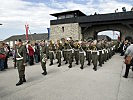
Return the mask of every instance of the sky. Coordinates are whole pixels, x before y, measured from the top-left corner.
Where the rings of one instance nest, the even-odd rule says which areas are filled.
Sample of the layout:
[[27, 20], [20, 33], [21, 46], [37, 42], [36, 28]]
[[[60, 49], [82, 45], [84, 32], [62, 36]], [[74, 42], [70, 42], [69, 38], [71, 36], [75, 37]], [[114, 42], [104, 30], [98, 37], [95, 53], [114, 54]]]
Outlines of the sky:
[[[118, 7], [118, 12], [120, 12], [122, 11], [121, 7], [126, 7], [127, 11], [130, 11], [133, 5], [133, 0], [0, 0], [0, 23], [4, 24], [1, 26], [0, 27], [0, 40], [3, 40], [13, 35], [25, 34], [25, 24], [28, 22], [31, 33], [47, 33], [47, 28], [51, 27], [50, 26], [50, 20], [57, 19], [54, 17], [50, 16], [50, 14], [64, 11], [73, 10], [80, 10], [86, 14], [88, 15], [93, 14], [96, 12], [100, 14], [107, 13], [113, 13]], [[101, 34], [108, 34], [108, 32], [104, 32], [106, 33], [98, 33]], [[112, 37], [112, 34], [109, 34], [110, 37]]]

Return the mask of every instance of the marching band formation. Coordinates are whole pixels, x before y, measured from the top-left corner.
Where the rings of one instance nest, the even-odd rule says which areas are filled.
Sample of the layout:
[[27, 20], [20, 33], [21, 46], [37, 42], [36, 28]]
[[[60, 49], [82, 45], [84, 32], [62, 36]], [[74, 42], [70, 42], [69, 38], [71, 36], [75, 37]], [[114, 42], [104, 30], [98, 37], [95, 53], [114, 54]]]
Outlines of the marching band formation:
[[[39, 63], [37, 62], [41, 62], [42, 69], [43, 71], [42, 75], [47, 75], [47, 73], [46, 64], [49, 60], [50, 62], [49, 66], [51, 66], [55, 63], [52, 62], [56, 59], [58, 64], [58, 68], [62, 66], [62, 62], [65, 62], [65, 64], [69, 64], [68, 67], [71, 68], [73, 67], [73, 63], [77, 64], [75, 65], [80, 65], [80, 68], [83, 69], [86, 61], [89, 63], [86, 65], [90, 66], [92, 63], [94, 67], [93, 68], [94, 71], [97, 71], [97, 66], [103, 67], [101, 66], [110, 59], [115, 53], [119, 44], [117, 42], [101, 40], [93, 40], [85, 41], [73, 40], [71, 37], [66, 39], [64, 38], [63, 38], [60, 40], [58, 40], [55, 42], [51, 40], [49, 41], [41, 40], [40, 42], [32, 43], [30, 41], [23, 43], [20, 39], [16, 41], [16, 45], [14, 49], [14, 66], [17, 67], [19, 75], [19, 82], [15, 85], [18, 86], [24, 83], [22, 82], [26, 82], [25, 75], [25, 67], [27, 64], [28, 61], [29, 63], [29, 65], [34, 65], [34, 62]], [[35, 62], [34, 60], [35, 58]]]

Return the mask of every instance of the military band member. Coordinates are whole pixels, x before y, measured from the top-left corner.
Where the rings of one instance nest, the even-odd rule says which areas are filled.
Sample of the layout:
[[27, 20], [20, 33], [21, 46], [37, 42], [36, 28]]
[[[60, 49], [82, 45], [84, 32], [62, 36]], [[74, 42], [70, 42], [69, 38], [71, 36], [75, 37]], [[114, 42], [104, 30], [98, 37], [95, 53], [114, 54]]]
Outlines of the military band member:
[[100, 40], [97, 44], [97, 49], [99, 52], [99, 58], [98, 56], [99, 66], [103, 67], [102, 66], [102, 49], [101, 42]]
[[16, 44], [17, 45], [16, 50], [16, 63], [18, 71], [19, 77], [19, 82], [15, 85], [18, 86], [22, 84], [24, 83], [22, 82], [26, 82], [25, 75], [25, 67], [26, 63], [25, 65], [26, 59], [26, 46], [22, 45], [22, 40], [19, 39]]
[[53, 41], [51, 40], [50, 39], [49, 50], [49, 56], [50, 62], [50, 66], [53, 65], [54, 55], [55, 49], [55, 45]]
[[67, 67], [72, 68], [72, 62], [73, 58], [72, 55], [73, 57], [72, 53], [73, 51], [71, 50], [73, 50], [70, 44], [70, 40], [71, 39], [67, 38], [66, 47], [66, 52], [67, 50], [66, 55], [66, 59], [69, 63], [69, 66]]
[[90, 66], [91, 65], [92, 55], [91, 46], [91, 42], [88, 42], [87, 45], [86, 58], [86, 59], [88, 62], [87, 66], [88, 64]]
[[97, 66], [98, 56], [97, 47], [96, 46], [97, 42], [98, 41], [94, 40], [91, 45], [92, 55], [92, 62], [94, 66], [93, 68], [95, 72], [96, 70], [97, 72]]
[[46, 66], [47, 57], [46, 52], [46, 47], [45, 40], [42, 40], [40, 46], [40, 56], [41, 64], [43, 71], [42, 75], [43, 73], [43, 75], [47, 75]]
[[79, 63], [79, 48], [80, 46], [77, 40], [74, 44], [74, 55], [77, 66]]
[[57, 40], [56, 49], [56, 54], [57, 52], [56, 57], [57, 59], [59, 64], [58, 67], [62, 66], [61, 65], [61, 61], [62, 55], [63, 46], [60, 40]]
[[79, 52], [79, 56], [81, 67], [79, 68], [83, 69], [84, 67], [84, 62], [86, 54], [84, 50], [83, 51], [84, 43], [80, 42], [82, 43], [78, 43], [80, 44]]

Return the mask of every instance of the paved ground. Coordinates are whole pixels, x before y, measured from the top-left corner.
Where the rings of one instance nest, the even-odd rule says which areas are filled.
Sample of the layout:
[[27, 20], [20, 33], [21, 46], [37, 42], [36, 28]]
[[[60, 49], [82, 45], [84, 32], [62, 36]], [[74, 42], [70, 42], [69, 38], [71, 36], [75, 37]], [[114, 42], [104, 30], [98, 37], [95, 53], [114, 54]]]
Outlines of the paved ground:
[[117, 55], [113, 56], [113, 58], [104, 64], [102, 68], [98, 67], [98, 71], [96, 72], [92, 70], [92, 66], [85, 66], [86, 68], [82, 70], [81, 71], [80, 66], [73, 65], [75, 66], [71, 69], [69, 69], [63, 62], [63, 66], [60, 68], [58, 68], [56, 63], [52, 66], [47, 66], [48, 71], [48, 75], [46, 76], [41, 75], [42, 71], [40, 65], [38, 64], [31, 66], [26, 67], [26, 72], [27, 82], [21, 86], [17, 87], [15, 85], [18, 80], [18, 79], [17, 69], [13, 69], [13, 65], [11, 60], [10, 59], [9, 64], [10, 68], [6, 71], [2, 72], [0, 72], [0, 100], [133, 100], [133, 74], [130, 70], [129, 78], [125, 79], [122, 77], [124, 73], [125, 67], [123, 63], [123, 58], [121, 57], [117, 54]]

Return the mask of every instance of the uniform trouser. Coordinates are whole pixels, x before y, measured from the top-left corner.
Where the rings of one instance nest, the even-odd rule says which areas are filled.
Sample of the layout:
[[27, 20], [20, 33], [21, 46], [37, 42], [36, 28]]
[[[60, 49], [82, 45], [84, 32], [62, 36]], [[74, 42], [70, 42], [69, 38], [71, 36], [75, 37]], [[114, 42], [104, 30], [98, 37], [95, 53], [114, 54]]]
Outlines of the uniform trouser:
[[90, 65], [92, 57], [91, 51], [87, 51], [86, 55], [88, 63], [88, 65]]
[[57, 55], [56, 56], [58, 57], [56, 57], [60, 65], [61, 63], [61, 51], [57, 51]]
[[86, 60], [88, 60], [88, 51], [86, 51]]
[[41, 61], [41, 65], [44, 72], [46, 72], [46, 62]]
[[130, 66], [130, 64], [126, 64], [125, 76], [124, 74], [124, 76], [128, 77]]
[[74, 53], [75, 60], [78, 65], [79, 59], [79, 50], [75, 50]]
[[82, 68], [84, 65], [84, 61], [85, 59], [84, 52], [80, 52], [79, 55], [80, 63]]
[[107, 52], [104, 53], [105, 59], [104, 59], [106, 63], [107, 59]]
[[99, 55], [98, 59], [100, 67], [102, 64], [102, 51], [99, 51]]
[[66, 56], [67, 55], [67, 51], [65, 50], [62, 51], [62, 52], [64, 60], [67, 61]]
[[97, 65], [98, 57], [97, 52], [92, 52], [92, 62], [94, 66], [95, 69], [97, 69]]
[[25, 75], [25, 70], [24, 61], [23, 60], [19, 60], [18, 62], [17, 60], [17, 64], [16, 62], [18, 71], [19, 77], [19, 78], [23, 78]]
[[51, 63], [53, 63], [54, 57], [54, 53], [55, 52], [51, 51], [49, 53], [49, 58]]
[[46, 52], [47, 59], [49, 59], [49, 52]]
[[67, 58], [69, 59], [67, 59], [71, 67], [72, 65], [72, 51], [70, 50], [71, 51], [67, 51]]

